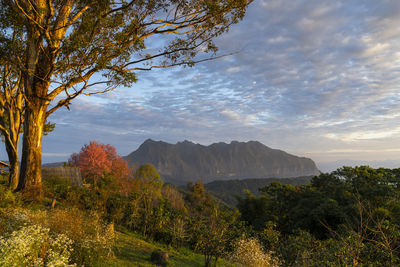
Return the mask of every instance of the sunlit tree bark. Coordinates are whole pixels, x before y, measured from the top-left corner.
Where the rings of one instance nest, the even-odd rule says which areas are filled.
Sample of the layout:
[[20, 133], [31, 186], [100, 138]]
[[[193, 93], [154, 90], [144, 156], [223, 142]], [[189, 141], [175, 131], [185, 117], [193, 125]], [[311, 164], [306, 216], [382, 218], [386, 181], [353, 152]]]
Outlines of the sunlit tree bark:
[[[8, 84], [4, 79], [0, 93], [0, 131], [3, 137], [9, 161], [9, 185], [10, 189], [15, 190], [18, 184], [19, 168], [19, 159], [18, 152], [20, 136], [22, 127], [23, 102], [23, 96], [20, 90], [19, 80], [13, 85]], [[6, 76], [6, 70], [4, 69], [2, 74]]]
[[22, 77], [21, 73], [12, 62], [12, 60], [8, 55], [11, 48], [4, 47], [0, 47], [0, 77], [1, 81], [0, 94], [0, 132], [4, 141], [9, 162], [8, 166], [9, 168], [9, 185], [10, 189], [14, 190], [17, 188], [19, 175], [19, 158], [18, 154], [19, 142], [22, 129], [24, 102], [24, 96], [22, 90]]

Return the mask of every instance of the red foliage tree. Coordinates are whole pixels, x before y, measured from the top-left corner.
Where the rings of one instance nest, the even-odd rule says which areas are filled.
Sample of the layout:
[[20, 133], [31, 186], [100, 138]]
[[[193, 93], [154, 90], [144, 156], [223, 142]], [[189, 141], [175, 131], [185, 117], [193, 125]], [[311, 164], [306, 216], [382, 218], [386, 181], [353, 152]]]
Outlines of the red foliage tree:
[[115, 178], [115, 184], [121, 194], [128, 195], [129, 193], [132, 189], [133, 184], [132, 183], [131, 176], [132, 172], [129, 167], [127, 162], [122, 158], [122, 157], [118, 156], [112, 160], [112, 163], [111, 176]]
[[76, 153], [72, 154], [70, 160], [72, 164], [79, 167], [81, 171], [83, 177], [87, 180], [93, 181], [95, 187], [97, 185], [97, 181], [102, 178], [106, 175], [110, 175], [117, 180], [119, 185], [120, 183], [128, 180], [130, 172], [127, 162], [120, 157], [116, 152], [116, 148], [108, 144], [107, 145], [92, 141], [89, 145], [85, 145], [78, 154]]

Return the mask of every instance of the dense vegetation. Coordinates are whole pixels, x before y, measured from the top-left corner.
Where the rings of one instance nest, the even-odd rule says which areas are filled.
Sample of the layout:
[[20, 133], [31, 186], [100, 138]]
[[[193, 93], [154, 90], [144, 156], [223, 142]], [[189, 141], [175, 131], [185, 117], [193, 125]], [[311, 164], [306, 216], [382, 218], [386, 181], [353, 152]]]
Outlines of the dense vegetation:
[[[197, 266], [201, 264], [207, 266], [339, 266], [395, 266], [400, 264], [399, 254], [400, 234], [399, 176], [400, 170], [374, 169], [367, 167], [349, 168], [345, 167], [331, 173], [314, 177], [308, 185], [284, 185], [274, 182], [261, 188], [258, 197], [249, 192], [243, 197], [239, 197], [237, 209], [221, 205], [205, 189], [201, 183], [189, 184], [184, 191], [178, 190], [175, 186], [163, 183], [154, 167], [148, 163], [133, 170], [129, 169], [112, 147], [93, 142], [71, 157], [71, 163], [82, 168], [84, 187], [74, 186], [69, 180], [54, 176], [45, 178], [44, 198], [35, 200], [22, 193], [12, 193], [6, 186], [6, 175], [0, 189], [0, 266], [62, 266], [69, 264], [92, 266], [103, 266], [107, 264], [153, 266], [150, 257], [156, 248], [170, 252], [170, 259], [157, 264], [176, 266], [181, 264]], [[88, 160], [89, 155], [101, 157], [103, 164], [93, 168]], [[202, 264], [194, 253], [203, 255]], [[139, 251], [147, 254], [140, 255]]]
[[227, 180], [225, 181], [219, 180], [204, 184], [205, 189], [209, 192], [214, 196], [221, 200], [225, 203], [231, 206], [236, 207], [237, 203], [237, 196], [245, 197], [247, 191], [256, 196], [259, 196], [261, 192], [260, 193], [259, 189], [273, 182], [278, 182], [282, 184], [287, 184], [296, 186], [309, 184], [313, 176], [300, 176], [302, 177], [284, 178], [259, 178], [236, 180]]
[[267, 249], [275, 251], [285, 266], [396, 266], [400, 264], [399, 256], [400, 234], [399, 228], [400, 210], [399, 193], [400, 169], [373, 169], [365, 166], [353, 168], [344, 167], [329, 174], [323, 174], [313, 178], [309, 185], [301, 186], [282, 185], [278, 183], [273, 183], [261, 189], [261, 197], [256, 197], [250, 194], [239, 200], [238, 208], [241, 213], [241, 218], [259, 239]]
[[[202, 255], [206, 266], [215, 265], [222, 256], [226, 257], [226, 252], [232, 250], [235, 240], [240, 237], [242, 231], [237, 227], [230, 227], [235, 225], [239, 215], [236, 210], [219, 206], [205, 190], [203, 184], [190, 184], [186, 194], [182, 194], [172, 185], [164, 184], [154, 167], [149, 164], [142, 165], [131, 171], [111, 146], [91, 142], [78, 153], [71, 156], [71, 164], [81, 167], [84, 183], [82, 187], [75, 186], [70, 180], [52, 175], [44, 180], [44, 194], [42, 199], [36, 199], [25, 193], [13, 193], [6, 187], [6, 178], [2, 186], [0, 218], [0, 255], [11, 255], [10, 257], [0, 256], [0, 266], [32, 265], [59, 266], [68, 262], [88, 266], [101, 266], [102, 262], [112, 259], [113, 255], [119, 255], [120, 251], [115, 251], [115, 237], [121, 231], [128, 233], [135, 233], [144, 239], [165, 244], [169, 251], [184, 248]], [[66, 243], [65, 249], [60, 249], [60, 243]], [[20, 245], [15, 247], [9, 246], [10, 242]], [[147, 260], [150, 265], [150, 252]]]

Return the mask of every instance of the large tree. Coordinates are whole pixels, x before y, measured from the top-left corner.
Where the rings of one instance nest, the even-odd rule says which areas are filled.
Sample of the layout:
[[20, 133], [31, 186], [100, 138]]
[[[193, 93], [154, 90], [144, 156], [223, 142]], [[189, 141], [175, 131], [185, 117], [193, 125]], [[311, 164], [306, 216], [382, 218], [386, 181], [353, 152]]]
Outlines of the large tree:
[[[24, 100], [22, 73], [18, 63], [16, 63], [16, 58], [11, 56], [13, 55], [12, 51], [18, 47], [19, 47], [20, 43], [16, 37], [17, 33], [15, 33], [14, 38], [8, 43], [3, 43], [0, 47], [0, 134], [4, 142], [9, 162], [8, 166], [9, 170], [9, 185], [10, 189], [14, 190], [17, 188], [19, 181], [19, 149], [20, 137], [23, 131]], [[55, 124], [46, 121], [44, 128], [44, 136], [55, 129]]]
[[24, 103], [22, 88], [21, 72], [16, 70], [13, 65], [8, 62], [6, 53], [7, 49], [0, 48], [0, 58], [1, 63], [0, 68], [0, 77], [1, 81], [0, 96], [0, 132], [4, 141], [9, 161], [9, 186], [13, 191], [18, 187], [19, 166], [19, 160], [18, 151], [20, 138], [20, 134], [22, 130]]
[[[0, 47], [0, 119], [0, 134], [4, 142], [8, 158], [9, 178], [8, 184], [10, 189], [14, 191], [17, 187], [19, 182], [19, 148], [20, 138], [23, 131], [24, 103], [24, 98], [22, 76], [22, 72], [9, 56], [8, 50], [16, 44], [15, 42], [8, 47]], [[44, 126], [44, 135], [46, 135], [54, 130], [55, 124], [48, 122], [46, 122]]]
[[[238, 22], [244, 15], [246, 9], [251, 0], [159, 0], [129, 1], [123, 0], [9, 0], [0, 2], [0, 46], [7, 46], [13, 38], [18, 38], [19, 45], [10, 50], [22, 74], [23, 90], [25, 102], [23, 146], [21, 164], [21, 171], [18, 188], [41, 192], [41, 162], [43, 129], [46, 119], [59, 108], [70, 105], [71, 100], [82, 94], [89, 95], [108, 91], [120, 85], [127, 86], [136, 81], [136, 71], [180, 65], [187, 65], [191, 66], [197, 62], [215, 57], [215, 53], [205, 59], [198, 56], [199, 52], [214, 53], [218, 50], [213, 42], [214, 38], [228, 30], [229, 26]], [[152, 43], [152, 49], [145, 49], [148, 42]]]

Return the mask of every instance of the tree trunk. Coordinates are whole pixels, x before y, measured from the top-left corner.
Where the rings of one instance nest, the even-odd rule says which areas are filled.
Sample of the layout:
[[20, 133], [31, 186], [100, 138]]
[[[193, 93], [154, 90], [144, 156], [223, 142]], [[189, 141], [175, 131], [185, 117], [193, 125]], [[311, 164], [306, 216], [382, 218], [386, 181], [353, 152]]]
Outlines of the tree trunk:
[[205, 257], [205, 263], [204, 267], [211, 267], [211, 264], [212, 256], [208, 255], [204, 255]]
[[18, 188], [17, 190], [28, 191], [34, 195], [32, 196], [41, 196], [42, 190], [41, 164], [42, 148], [42, 141], [44, 124], [46, 119], [45, 112], [48, 106], [38, 103], [35, 105], [27, 105], [25, 112], [23, 140], [23, 146], [21, 162], [21, 170]]
[[8, 153], [9, 163], [9, 188], [14, 191], [15, 190], [17, 189], [19, 180], [19, 167], [18, 154], [16, 153]]
[[5, 138], [5, 144], [8, 157], [9, 161], [9, 188], [13, 191], [17, 189], [19, 177], [19, 169], [18, 150], [19, 136], [14, 140], [12, 142], [15, 144], [12, 144], [10, 139], [11, 138]]
[[215, 256], [214, 267], [217, 267], [218, 259], [219, 259], [218, 256]]

